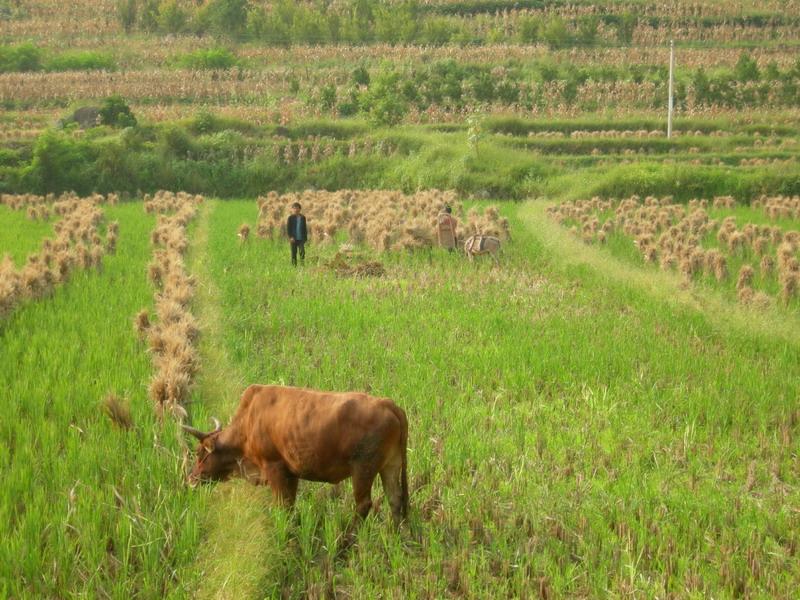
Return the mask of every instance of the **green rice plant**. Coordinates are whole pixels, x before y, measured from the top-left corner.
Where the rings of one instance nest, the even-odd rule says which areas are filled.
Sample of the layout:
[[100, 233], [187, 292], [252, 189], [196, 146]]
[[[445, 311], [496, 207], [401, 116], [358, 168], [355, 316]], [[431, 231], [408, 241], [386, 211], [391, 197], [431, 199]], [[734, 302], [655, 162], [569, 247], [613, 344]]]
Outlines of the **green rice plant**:
[[[214, 202], [209, 208], [206, 270], [215, 292], [201, 297], [220, 318], [214, 344], [227, 358], [231, 388], [220, 406], [230, 415], [244, 384], [277, 382], [326, 389], [357, 389], [393, 398], [409, 413], [412, 523], [407, 531], [393, 532], [384, 511], [378, 511], [356, 532], [354, 544], [329, 573], [325, 549], [333, 535], [328, 519], [341, 522], [343, 531], [353, 512], [347, 484], [340, 497], [326, 493], [329, 486], [301, 485], [297, 511], [300, 521], [283, 546], [273, 545], [284, 536], [267, 534], [263, 554], [275, 558], [264, 574], [264, 596], [300, 597], [334, 589], [358, 597], [464, 595], [518, 597], [535, 590], [555, 596], [595, 596], [610, 593], [735, 595], [741, 592], [781, 596], [796, 588], [800, 572], [786, 560], [797, 540], [796, 518], [779, 508], [799, 493], [790, 451], [796, 431], [793, 402], [800, 349], [792, 337], [763, 329], [730, 325], [661, 294], [659, 284], [643, 287], [569, 260], [569, 249], [553, 245], [549, 232], [529, 219], [530, 206], [505, 207], [515, 233], [499, 269], [485, 264], [470, 266], [454, 254], [374, 254], [386, 266], [383, 278], [341, 280], [323, 266], [337, 249], [310, 244], [304, 270], [289, 267], [288, 245], [279, 239], [242, 246], [231, 232], [253, 212], [252, 202]], [[281, 510], [273, 509], [264, 526], [286, 531]], [[201, 384], [198, 398], [219, 405], [218, 393], [207, 397]], [[215, 564], [208, 556], [197, 568]], [[372, 499], [382, 497], [377, 484]]]
[[[108, 218], [121, 221], [117, 255], [105, 257], [105, 271], [79, 271], [45, 301], [24, 305], [0, 325], [0, 397], [5, 413], [0, 429], [3, 446], [2, 460], [6, 493], [0, 498], [2, 546], [0, 550], [0, 579], [4, 594], [13, 597], [53, 597], [68, 594], [102, 597], [187, 595], [193, 580], [191, 570], [181, 581], [175, 578], [176, 570], [192, 561], [200, 534], [198, 517], [201, 513], [205, 495], [187, 491], [182, 470], [182, 440], [175, 424], [157, 422], [145, 394], [150, 362], [130, 327], [130, 316], [152, 297], [144, 272], [149, 253], [147, 235], [154, 222], [136, 204], [105, 208]], [[131, 428], [121, 428], [108, 417], [102, 399], [110, 392], [126, 397], [129, 405]]]
[[24, 211], [14, 211], [0, 204], [0, 255], [9, 254], [17, 265], [21, 266], [29, 255], [41, 248], [42, 240], [52, 235], [53, 231], [53, 222], [43, 221], [33, 221], [27, 218]]

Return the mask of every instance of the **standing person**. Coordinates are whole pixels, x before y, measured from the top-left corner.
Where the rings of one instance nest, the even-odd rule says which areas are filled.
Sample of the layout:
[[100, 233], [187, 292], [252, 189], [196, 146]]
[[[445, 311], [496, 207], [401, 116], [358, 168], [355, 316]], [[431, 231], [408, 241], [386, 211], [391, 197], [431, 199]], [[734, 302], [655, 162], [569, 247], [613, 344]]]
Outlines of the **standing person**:
[[444, 248], [447, 248], [449, 252], [455, 251], [457, 234], [456, 232], [457, 220], [452, 215], [452, 208], [446, 204], [443, 210], [437, 217], [437, 228], [439, 245]]
[[289, 238], [291, 247], [291, 258], [293, 266], [297, 266], [297, 255], [299, 250], [300, 261], [304, 264], [305, 252], [304, 245], [308, 238], [306, 218], [301, 212], [301, 206], [297, 201], [291, 205], [292, 213], [288, 218], [287, 225], [287, 234]]

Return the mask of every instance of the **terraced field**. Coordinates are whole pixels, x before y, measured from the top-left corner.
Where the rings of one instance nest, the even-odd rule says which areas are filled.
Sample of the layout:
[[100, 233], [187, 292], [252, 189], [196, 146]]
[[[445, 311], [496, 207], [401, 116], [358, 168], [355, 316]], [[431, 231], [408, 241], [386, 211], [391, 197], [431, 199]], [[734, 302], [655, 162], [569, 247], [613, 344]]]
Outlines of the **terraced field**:
[[[0, 598], [559, 598], [564, 597], [793, 598], [800, 587], [798, 408], [800, 249], [800, 7], [796, 0], [698, 0], [694, 2], [479, 0], [288, 2], [109, 0], [0, 0], [0, 402], [6, 418], [0, 420]], [[400, 532], [393, 529], [379, 483], [373, 514], [349, 536], [354, 506], [349, 482], [334, 486], [304, 482], [294, 511], [277, 507], [268, 489], [240, 480], [190, 489], [185, 478], [194, 450], [179, 425], [230, 419], [245, 386], [255, 382], [362, 391], [393, 398], [408, 413], [411, 516]], [[501, 239], [500, 266], [436, 248], [436, 217], [446, 202], [454, 208], [460, 235], [487, 234]], [[305, 267], [292, 269], [283, 230], [289, 203], [302, 201], [311, 233]], [[670, 39], [675, 41], [673, 136], [666, 137]]]

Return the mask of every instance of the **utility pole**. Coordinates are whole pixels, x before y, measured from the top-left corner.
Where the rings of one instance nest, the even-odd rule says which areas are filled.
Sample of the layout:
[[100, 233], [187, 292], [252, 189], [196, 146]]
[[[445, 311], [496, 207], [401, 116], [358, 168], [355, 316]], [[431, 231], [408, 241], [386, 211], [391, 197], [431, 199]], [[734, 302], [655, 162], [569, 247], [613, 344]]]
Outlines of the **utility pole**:
[[673, 101], [673, 88], [674, 66], [674, 41], [670, 39], [670, 52], [669, 75], [668, 102], [668, 112], [667, 135], [667, 139], [671, 138], [672, 134]]

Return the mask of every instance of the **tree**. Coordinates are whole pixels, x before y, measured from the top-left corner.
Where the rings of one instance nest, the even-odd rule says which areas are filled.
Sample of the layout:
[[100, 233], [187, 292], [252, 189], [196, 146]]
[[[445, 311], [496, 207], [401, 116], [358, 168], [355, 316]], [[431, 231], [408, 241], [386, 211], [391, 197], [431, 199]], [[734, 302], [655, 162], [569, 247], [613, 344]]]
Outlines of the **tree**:
[[374, 125], [393, 126], [401, 122], [408, 110], [408, 106], [400, 90], [401, 75], [393, 70], [382, 70], [373, 80], [365, 96], [364, 108], [368, 114], [370, 120]]
[[570, 35], [565, 24], [564, 20], [557, 16], [553, 16], [545, 25], [542, 32], [542, 36], [551, 48], [561, 48], [567, 46], [570, 41]]
[[117, 12], [119, 20], [125, 32], [130, 33], [136, 25], [137, 11], [137, 0], [117, 0]]
[[337, 94], [335, 84], [329, 83], [322, 88], [320, 94], [320, 105], [325, 110], [330, 110], [336, 105], [337, 99]]
[[700, 104], [710, 103], [711, 95], [711, 89], [710, 82], [703, 68], [701, 67], [696, 70], [693, 79], [693, 84], [695, 95], [695, 101]]
[[144, 0], [144, 1], [139, 10], [139, 25], [142, 30], [149, 32], [156, 32], [159, 28], [159, 5], [158, 0]]
[[518, 22], [518, 36], [520, 41], [527, 44], [531, 44], [535, 43], [539, 40], [540, 32], [540, 24], [538, 20], [532, 17], [521, 17]]
[[380, 41], [391, 43], [409, 43], [415, 41], [419, 32], [419, 10], [417, 2], [411, 1], [406, 1], [401, 3], [384, 6], [377, 10], [375, 16], [375, 37]]
[[635, 14], [628, 12], [621, 15], [617, 25], [617, 36], [618, 40], [621, 44], [630, 45], [633, 41], [634, 33], [638, 20]]
[[760, 80], [760, 72], [756, 60], [751, 57], [746, 53], [742, 53], [739, 58], [734, 68], [734, 74], [737, 80], [741, 82], [758, 81]]
[[123, 98], [117, 95], [113, 95], [105, 99], [100, 110], [100, 116], [103, 124], [118, 127], [131, 127], [136, 126], [137, 122], [130, 108]]
[[182, 32], [185, 28], [187, 21], [187, 14], [175, 0], [166, 0], [160, 4], [158, 14], [158, 23], [159, 29], [163, 32], [175, 34]]
[[370, 76], [368, 71], [365, 66], [361, 65], [353, 70], [352, 74], [352, 78], [353, 82], [357, 85], [369, 85], [370, 81]]
[[247, 9], [248, 5], [247, 0], [210, 0], [199, 12], [197, 17], [198, 25], [201, 30], [209, 30], [218, 35], [225, 35], [236, 37], [243, 35], [247, 25], [248, 15]]
[[593, 45], [595, 42], [598, 34], [599, 24], [599, 17], [595, 14], [581, 16], [578, 21], [578, 38], [581, 43], [585, 45]]

